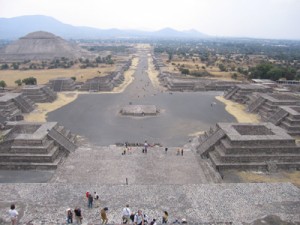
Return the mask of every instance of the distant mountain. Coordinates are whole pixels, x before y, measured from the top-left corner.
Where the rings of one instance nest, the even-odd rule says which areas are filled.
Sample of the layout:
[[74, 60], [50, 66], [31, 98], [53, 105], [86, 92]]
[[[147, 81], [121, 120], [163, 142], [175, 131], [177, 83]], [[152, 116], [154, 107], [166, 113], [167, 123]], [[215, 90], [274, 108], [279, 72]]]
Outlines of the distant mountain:
[[11, 18], [0, 18], [0, 39], [16, 39], [21, 37], [29, 33], [37, 31], [45, 31], [50, 32], [67, 39], [74, 39], [85, 38], [89, 39], [98, 38], [164, 38], [208, 38], [209, 36], [199, 32], [195, 30], [183, 31], [178, 31], [171, 28], [166, 28], [158, 31], [150, 32], [135, 30], [106, 29], [102, 29], [80, 26], [74, 26], [67, 24], [65, 24], [51, 17], [47, 16], [37, 15], [31, 16], [23, 16]]

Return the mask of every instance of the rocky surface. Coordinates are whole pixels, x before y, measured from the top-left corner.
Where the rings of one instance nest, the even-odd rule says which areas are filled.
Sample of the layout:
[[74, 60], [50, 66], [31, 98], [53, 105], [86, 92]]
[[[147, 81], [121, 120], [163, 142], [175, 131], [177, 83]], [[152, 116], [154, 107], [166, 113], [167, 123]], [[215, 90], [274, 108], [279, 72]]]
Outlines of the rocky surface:
[[[285, 221], [300, 221], [300, 190], [291, 184], [214, 184], [168, 185], [110, 185], [90, 184], [83, 182], [79, 184], [20, 184], [16, 185], [12, 184], [4, 184], [0, 185], [1, 200], [0, 205], [1, 214], [1, 219], [5, 221], [9, 219], [7, 213], [10, 204], [14, 202], [20, 213], [20, 225], [32, 220], [34, 224], [63, 224], [65, 219], [66, 209], [78, 206], [82, 208], [85, 223], [100, 224], [99, 210], [103, 207], [109, 207], [108, 216], [110, 223], [121, 223], [121, 211], [125, 204], [129, 204], [132, 210], [142, 209], [150, 218], [156, 218], [160, 220], [164, 209], [169, 212], [169, 222], [179, 219], [186, 218], [188, 222], [193, 223], [223, 224], [231, 222], [234, 224], [250, 223], [267, 215], [274, 215], [278, 216]], [[88, 209], [85, 194], [86, 191], [97, 191], [100, 197], [100, 201], [97, 208]]]

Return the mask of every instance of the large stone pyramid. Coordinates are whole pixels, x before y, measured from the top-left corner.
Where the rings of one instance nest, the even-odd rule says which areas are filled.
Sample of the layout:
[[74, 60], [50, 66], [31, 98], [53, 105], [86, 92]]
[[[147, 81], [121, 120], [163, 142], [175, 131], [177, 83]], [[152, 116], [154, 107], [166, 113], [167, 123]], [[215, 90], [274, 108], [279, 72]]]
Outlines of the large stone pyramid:
[[32, 60], [50, 60], [54, 58], [59, 58], [63, 57], [72, 58], [78, 58], [84, 56], [88, 54], [88, 52], [76, 45], [68, 42], [65, 40], [51, 33], [42, 31], [30, 33], [9, 45], [0, 51], [0, 59], [3, 61], [9, 61]]

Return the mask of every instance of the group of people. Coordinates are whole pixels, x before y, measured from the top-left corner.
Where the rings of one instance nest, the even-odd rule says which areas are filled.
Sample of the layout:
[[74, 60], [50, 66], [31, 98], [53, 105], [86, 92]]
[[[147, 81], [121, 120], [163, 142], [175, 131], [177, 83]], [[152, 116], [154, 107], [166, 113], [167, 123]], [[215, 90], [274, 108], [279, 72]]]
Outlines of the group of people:
[[[138, 210], [137, 213], [132, 213], [128, 205], [127, 204], [125, 208], [123, 208], [122, 215], [122, 223], [125, 224], [131, 224], [133, 223], [135, 225], [149, 225], [147, 224], [153, 225], [157, 225], [156, 219], [154, 217], [150, 223], [149, 219], [150, 220], [148, 216], [141, 211], [143, 210]], [[166, 211], [165, 210], [162, 219], [162, 223], [165, 224], [168, 222], [168, 212]]]

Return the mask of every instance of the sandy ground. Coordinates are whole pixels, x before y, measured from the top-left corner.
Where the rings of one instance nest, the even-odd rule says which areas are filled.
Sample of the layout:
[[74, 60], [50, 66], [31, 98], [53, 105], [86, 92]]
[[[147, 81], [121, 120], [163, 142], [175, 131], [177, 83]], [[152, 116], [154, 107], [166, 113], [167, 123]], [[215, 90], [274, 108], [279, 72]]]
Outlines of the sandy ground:
[[72, 102], [78, 97], [79, 92], [62, 92], [57, 94], [57, 98], [54, 102], [50, 103], [37, 103], [37, 108], [32, 112], [28, 114], [25, 114], [24, 120], [26, 121], [33, 122], [46, 122], [47, 114], [48, 113], [55, 110]]
[[228, 100], [227, 100], [222, 96], [217, 96], [216, 99], [226, 105], [225, 110], [226, 108], [226, 111], [235, 117], [239, 123], [259, 123], [260, 121], [259, 116], [256, 114], [247, 113], [245, 110], [245, 106], [241, 104]]
[[53, 79], [59, 77], [76, 77], [76, 81], [84, 82], [88, 79], [92, 78], [96, 76], [103, 76], [110, 72], [113, 72], [115, 69], [115, 65], [101, 65], [101, 67], [95, 68], [80, 69], [80, 68], [61, 69], [39, 70], [28, 70], [24, 71], [14, 70], [0, 70], [0, 80], [4, 80], [8, 87], [16, 87], [15, 81], [19, 79], [23, 80], [22, 79], [30, 77], [35, 77], [38, 84], [43, 84], [48, 83], [50, 79]]
[[112, 92], [115, 93], [119, 93], [123, 92], [126, 88], [134, 79], [133, 75], [136, 69], [139, 62], [139, 58], [135, 57], [132, 61], [132, 65], [130, 66], [129, 70], [127, 70], [124, 74], [125, 79], [123, 83], [118, 87], [115, 87]]
[[158, 77], [159, 74], [158, 71], [155, 70], [153, 63], [153, 59], [151, 55], [152, 54], [148, 54], [148, 70], [147, 72], [150, 79], [152, 83], [152, 84], [156, 90], [157, 89], [161, 90], [163, 89], [159, 82]]
[[240, 171], [242, 172], [237, 172], [237, 174], [242, 181], [246, 183], [250, 182], [253, 183], [271, 183], [286, 182], [290, 182], [299, 187], [300, 187], [300, 171], [287, 172], [283, 172], [271, 174], [268, 174], [260, 172], [254, 172]]

